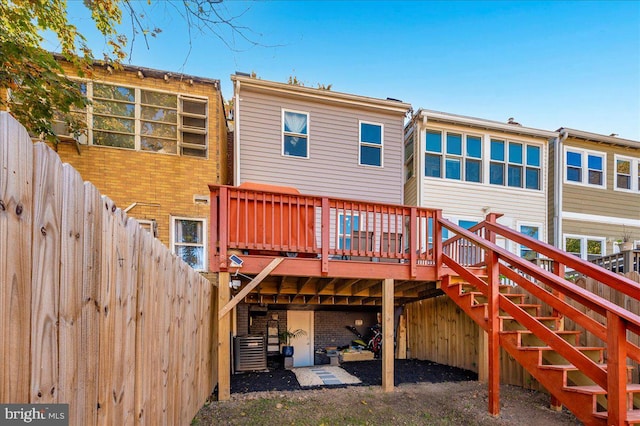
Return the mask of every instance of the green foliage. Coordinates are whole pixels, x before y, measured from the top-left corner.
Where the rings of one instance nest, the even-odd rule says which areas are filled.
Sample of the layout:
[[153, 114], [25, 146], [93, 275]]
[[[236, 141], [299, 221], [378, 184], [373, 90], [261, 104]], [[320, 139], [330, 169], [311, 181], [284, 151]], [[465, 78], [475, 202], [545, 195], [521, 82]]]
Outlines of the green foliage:
[[[69, 77], [91, 78], [93, 65], [96, 59], [85, 38], [69, 20], [67, 9], [67, 0], [0, 0], [0, 109], [8, 109], [33, 134], [41, 134], [55, 142], [56, 138], [52, 126], [53, 119], [66, 122], [72, 132], [77, 134], [84, 131], [85, 125], [81, 112], [87, 105], [86, 97], [81, 88]], [[105, 48], [100, 59], [115, 69], [128, 56], [126, 49], [131, 49], [138, 35], [142, 36], [149, 49], [148, 39], [160, 33], [161, 29], [150, 25], [145, 12], [153, 7], [152, 1], [112, 0], [83, 0], [84, 6], [90, 11], [95, 27], [105, 40]], [[163, 0], [158, 2], [173, 10], [189, 25], [189, 52], [191, 44], [190, 34], [193, 30], [215, 36], [231, 49], [235, 49], [228, 41], [239, 39], [253, 45], [259, 45], [245, 34], [249, 30], [234, 23], [239, 16], [228, 16], [226, 9], [221, 5], [222, 0]], [[59, 45], [59, 55], [71, 65], [72, 72], [67, 75], [52, 52], [42, 49], [45, 33], [55, 36]], [[130, 33], [122, 34], [119, 29], [124, 16], [130, 20], [130, 26], [122, 26]], [[11, 96], [5, 95], [7, 89]]]
[[[51, 124], [56, 111], [69, 124], [72, 131], [79, 132], [85, 124], [78, 117], [71, 114], [72, 109], [83, 109], [86, 105], [86, 98], [77, 85], [66, 75], [53, 54], [42, 48], [43, 34], [47, 30], [55, 35], [59, 43], [61, 56], [72, 65], [75, 75], [79, 77], [90, 77], [94, 59], [85, 39], [68, 19], [66, 0], [0, 0], [0, 88], [9, 89], [10, 97], [0, 96], [0, 108], [9, 108], [14, 116], [33, 133], [45, 135], [51, 139], [56, 139]], [[117, 61], [125, 57], [123, 50], [127, 40], [117, 34], [115, 27], [121, 21], [120, 0], [86, 0], [85, 4], [91, 11], [97, 28], [105, 37], [112, 50], [108, 56]]]
[[294, 330], [286, 330], [279, 333], [279, 338], [280, 342], [285, 344], [286, 346], [290, 346], [290, 343], [291, 339], [297, 338], [297, 337], [306, 335], [307, 334], [305, 330], [301, 329], [298, 329]]

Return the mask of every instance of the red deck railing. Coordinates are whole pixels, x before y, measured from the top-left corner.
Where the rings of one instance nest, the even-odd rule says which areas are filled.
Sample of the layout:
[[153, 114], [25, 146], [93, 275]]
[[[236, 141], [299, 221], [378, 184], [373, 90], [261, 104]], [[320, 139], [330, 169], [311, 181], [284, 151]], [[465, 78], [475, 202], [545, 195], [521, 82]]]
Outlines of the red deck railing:
[[440, 216], [440, 210], [342, 199], [226, 186], [211, 186], [211, 237], [210, 264], [212, 270], [225, 270], [228, 266], [228, 252], [232, 249], [239, 250], [250, 255], [282, 255], [322, 259], [323, 267], [330, 260], [385, 261], [415, 265], [434, 265], [441, 243], [439, 232], [435, 228], [435, 223]]

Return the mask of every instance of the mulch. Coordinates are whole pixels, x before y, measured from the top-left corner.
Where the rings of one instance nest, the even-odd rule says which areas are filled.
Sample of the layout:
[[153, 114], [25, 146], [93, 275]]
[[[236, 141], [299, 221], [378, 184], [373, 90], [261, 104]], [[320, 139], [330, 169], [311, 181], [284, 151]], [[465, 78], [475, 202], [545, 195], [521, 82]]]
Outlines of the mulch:
[[[477, 381], [477, 374], [470, 371], [440, 364], [434, 362], [409, 359], [407, 360], [395, 360], [394, 367], [394, 384], [397, 386], [403, 383], [418, 383], [422, 382], [433, 383], [468, 381]], [[253, 372], [234, 374], [231, 378], [231, 393], [243, 393], [267, 391], [289, 391], [302, 389], [293, 372], [279, 367], [265, 372]], [[382, 364], [380, 358], [379, 360], [347, 362], [339, 366], [362, 381], [359, 386], [376, 386], [382, 384]]]

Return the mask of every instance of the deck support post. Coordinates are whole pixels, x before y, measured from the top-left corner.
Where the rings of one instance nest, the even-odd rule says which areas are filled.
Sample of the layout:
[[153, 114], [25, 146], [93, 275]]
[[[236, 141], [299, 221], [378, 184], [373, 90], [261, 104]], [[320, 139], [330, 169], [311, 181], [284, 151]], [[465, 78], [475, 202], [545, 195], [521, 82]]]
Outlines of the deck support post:
[[607, 311], [607, 380], [608, 406], [607, 405], [608, 416], [607, 425], [620, 425], [625, 424], [627, 411], [626, 387], [627, 379], [627, 366], [626, 364], [627, 352], [626, 328], [624, 320], [614, 313]]
[[[500, 387], [500, 351], [499, 334], [500, 330], [499, 313], [499, 290], [500, 284], [499, 257], [494, 251], [488, 250], [486, 256], [486, 262], [488, 271], [488, 317], [489, 321], [488, 336], [488, 393], [489, 413], [495, 416], [499, 415], [500, 411], [500, 403], [499, 399]], [[491, 213], [486, 216], [486, 221], [492, 223], [496, 223], [500, 215]], [[495, 234], [489, 231], [485, 237], [494, 244], [496, 240]]]
[[[230, 399], [231, 357], [231, 315], [233, 311], [229, 311], [223, 316], [218, 319], [217, 341], [218, 345], [217, 349], [218, 353], [217, 359], [218, 381], [218, 401], [225, 401]], [[223, 307], [229, 302], [230, 296], [230, 272], [220, 272], [218, 282], [218, 306]]]
[[394, 310], [394, 279], [387, 278], [383, 280], [382, 291], [382, 357], [382, 390], [385, 392], [392, 392], [394, 389]]

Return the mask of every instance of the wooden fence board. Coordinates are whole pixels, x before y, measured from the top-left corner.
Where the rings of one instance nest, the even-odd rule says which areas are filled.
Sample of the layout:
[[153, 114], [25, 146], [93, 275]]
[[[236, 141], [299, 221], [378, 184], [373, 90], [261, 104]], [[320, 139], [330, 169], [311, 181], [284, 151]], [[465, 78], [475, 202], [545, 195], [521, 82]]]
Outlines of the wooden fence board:
[[31, 360], [31, 392], [30, 403], [57, 403], [58, 373], [58, 326], [60, 262], [60, 251], [62, 204], [62, 165], [57, 154], [42, 143], [36, 143], [34, 147], [34, 199], [39, 201], [34, 203], [32, 263], [32, 316], [31, 349], [33, 358]]
[[114, 233], [116, 221], [115, 213], [116, 207], [114, 202], [102, 195], [103, 218], [102, 222], [101, 261], [102, 265], [99, 302], [100, 310], [99, 333], [98, 394], [98, 425], [105, 425], [114, 423], [115, 404], [118, 398], [118, 389], [115, 388], [117, 380], [115, 373], [115, 367], [117, 363], [116, 347], [118, 337], [115, 332], [115, 308], [116, 290], [117, 250], [113, 249], [117, 243]]
[[69, 424], [77, 424], [83, 421], [84, 397], [79, 391], [79, 376], [82, 372], [84, 362], [82, 340], [83, 272], [84, 232], [84, 184], [78, 172], [66, 163], [63, 167], [62, 217], [61, 224], [60, 275], [59, 295], [60, 299], [59, 310], [59, 387], [58, 402], [69, 404]]
[[6, 113], [0, 113], [0, 284], [0, 353], [0, 402], [28, 403], [30, 391], [30, 357], [32, 256], [33, 180], [33, 145], [25, 129]]
[[142, 230], [138, 234], [138, 279], [139, 283], [137, 297], [136, 338], [135, 419], [136, 424], [144, 424], [148, 421], [146, 416], [150, 413], [149, 400], [151, 393], [151, 379], [154, 366], [152, 346], [153, 332], [153, 318], [152, 313], [154, 300], [153, 295], [152, 277], [155, 277], [155, 268], [157, 264], [154, 260], [153, 251], [153, 242], [151, 234]]
[[79, 375], [78, 390], [81, 394], [83, 410], [83, 419], [85, 424], [97, 424], [98, 382], [99, 337], [101, 313], [100, 306], [100, 289], [102, 272], [101, 253], [102, 248], [103, 226], [102, 222], [104, 213], [102, 199], [97, 189], [93, 184], [85, 182], [84, 187], [84, 216], [83, 261], [83, 275], [82, 298], [83, 302], [82, 313], [82, 353], [86, 361], [80, 365]]
[[0, 402], [70, 403], [70, 423], [95, 425], [110, 424], [127, 425], [188, 424], [209, 395], [217, 378], [214, 345], [216, 318], [212, 283], [192, 269], [117, 208], [109, 198], [101, 196], [93, 185], [84, 182], [68, 164], [63, 166], [55, 153], [43, 144], [33, 144], [24, 129], [6, 113], [0, 112], [0, 281]]

